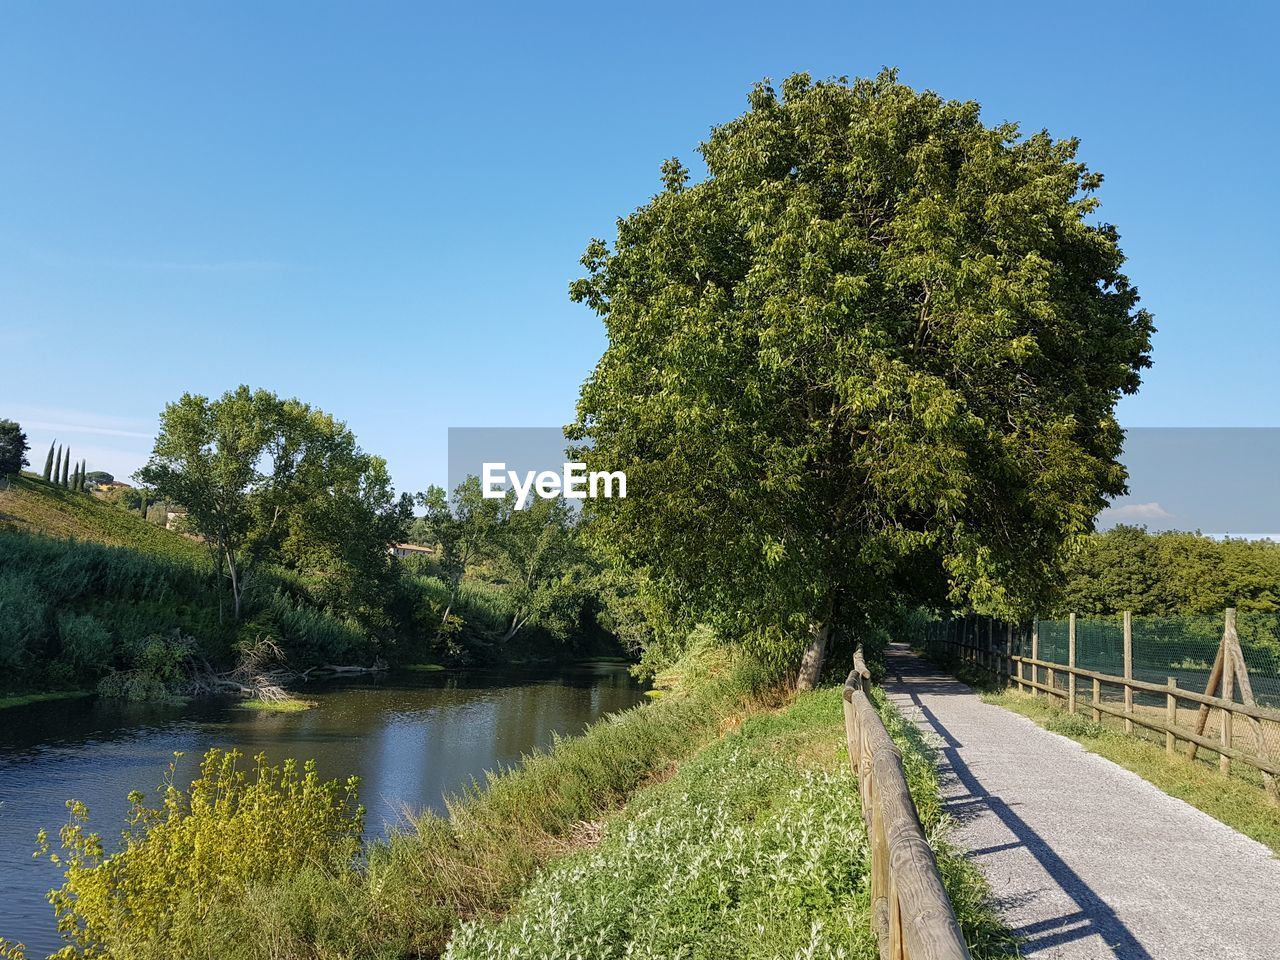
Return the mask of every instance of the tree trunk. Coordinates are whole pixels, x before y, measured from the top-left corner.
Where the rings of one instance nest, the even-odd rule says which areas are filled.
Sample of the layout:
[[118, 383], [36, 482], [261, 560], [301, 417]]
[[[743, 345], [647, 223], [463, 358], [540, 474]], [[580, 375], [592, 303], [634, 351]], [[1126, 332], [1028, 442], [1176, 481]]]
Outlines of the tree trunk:
[[505, 643], [513, 638], [516, 633], [520, 630], [527, 621], [527, 616], [524, 621], [519, 619], [518, 611], [513, 617], [511, 624], [505, 635], [501, 639], [500, 643]]
[[228, 555], [228, 568], [230, 575], [233, 597], [234, 611], [233, 618], [236, 623], [240, 620], [241, 610], [241, 592], [234, 561]]
[[798, 690], [810, 690], [815, 687], [821, 674], [824, 663], [829, 634], [829, 625], [824, 623], [811, 624], [811, 639], [803, 657], [796, 684]]

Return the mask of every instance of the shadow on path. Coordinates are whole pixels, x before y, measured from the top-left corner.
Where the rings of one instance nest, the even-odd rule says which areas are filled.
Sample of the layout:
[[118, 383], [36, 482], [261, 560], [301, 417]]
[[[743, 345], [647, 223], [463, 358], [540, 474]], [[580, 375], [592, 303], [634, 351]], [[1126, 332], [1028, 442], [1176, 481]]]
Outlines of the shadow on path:
[[[961, 745], [921, 699], [921, 695], [954, 695], [962, 692], [975, 696], [964, 684], [938, 674], [930, 664], [899, 645], [891, 645], [886, 654], [886, 666], [941, 743], [939, 751], [965, 793], [943, 797], [946, 810], [958, 822], [973, 819], [988, 813], [995, 815], [1016, 839], [1010, 842], [968, 852], [975, 857], [1021, 847], [1030, 853], [1076, 908], [1059, 916], [1013, 929], [1023, 955], [1034, 956], [1063, 944], [1098, 935], [1117, 960], [1155, 960], [1108, 905], [1003, 799], [988, 792], [959, 754]], [[1026, 892], [1003, 896], [997, 898], [1006, 903], [1025, 902], [1036, 895]]]

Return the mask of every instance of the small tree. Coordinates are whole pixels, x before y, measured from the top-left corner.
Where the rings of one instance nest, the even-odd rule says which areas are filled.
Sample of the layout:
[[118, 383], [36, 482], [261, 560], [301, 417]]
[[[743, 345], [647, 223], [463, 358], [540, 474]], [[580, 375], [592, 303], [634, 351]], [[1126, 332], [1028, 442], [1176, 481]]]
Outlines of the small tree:
[[26, 436], [17, 422], [10, 420], [0, 420], [0, 477], [18, 474], [24, 466], [28, 465], [26, 454], [29, 449]]
[[69, 445], [64, 451], [61, 473], [60, 484], [63, 488], [69, 488], [70, 456], [71, 451]]
[[54, 461], [55, 447], [54, 442], [51, 442], [42, 473], [42, 479], [47, 482], [51, 480], [54, 467]]

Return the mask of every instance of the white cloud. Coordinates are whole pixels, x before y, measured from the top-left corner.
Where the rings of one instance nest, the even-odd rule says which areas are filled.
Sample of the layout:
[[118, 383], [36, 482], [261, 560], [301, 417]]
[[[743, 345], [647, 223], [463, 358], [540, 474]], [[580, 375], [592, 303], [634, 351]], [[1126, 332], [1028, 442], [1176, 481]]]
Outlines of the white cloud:
[[1098, 521], [1100, 525], [1109, 525], [1121, 523], [1160, 521], [1173, 519], [1174, 515], [1165, 510], [1158, 502], [1147, 502], [1126, 504], [1104, 508], [1098, 515]]

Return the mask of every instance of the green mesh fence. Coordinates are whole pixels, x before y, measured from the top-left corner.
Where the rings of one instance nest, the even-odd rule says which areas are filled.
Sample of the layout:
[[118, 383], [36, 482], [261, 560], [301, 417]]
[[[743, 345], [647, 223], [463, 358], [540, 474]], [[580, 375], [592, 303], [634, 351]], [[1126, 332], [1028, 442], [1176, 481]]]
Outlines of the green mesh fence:
[[[1223, 637], [1224, 614], [1132, 617], [1132, 679], [1164, 687], [1171, 679], [1183, 690], [1205, 693]], [[1258, 706], [1280, 709], [1280, 613], [1238, 612], [1236, 627], [1250, 691]], [[1123, 616], [1103, 618], [1077, 618], [1075, 628], [1075, 667], [1119, 679], [1125, 672]], [[936, 622], [927, 632], [927, 647], [935, 656], [986, 663], [973, 646], [985, 646], [989, 620], [972, 617]], [[1247, 754], [1273, 762], [1280, 757], [1280, 721], [1236, 715], [1231, 745]], [[1037, 620], [1034, 625], [1036, 653], [1042, 662], [1067, 666], [1071, 663], [1070, 620]], [[1203, 718], [1196, 703], [1181, 699], [1173, 712], [1175, 726], [1215, 741], [1223, 735], [1221, 710], [1210, 710]], [[1015, 627], [1010, 638], [1006, 624], [996, 624], [992, 630], [994, 655], [986, 660], [998, 664], [1008, 642], [1010, 654], [1032, 656], [1032, 624]], [[1165, 724], [1169, 717], [1166, 692], [1132, 691], [1133, 717]], [[1023, 666], [1023, 677], [1060, 690], [1065, 698], [1072, 682], [1064, 669]], [[1102, 679], [1097, 686], [1098, 702], [1119, 707], [1125, 697], [1122, 683]], [[1077, 711], [1088, 717], [1094, 692], [1093, 677], [1075, 678]], [[1131, 733], [1163, 742], [1164, 733], [1135, 721]], [[1117, 729], [1129, 726], [1124, 719], [1102, 710], [1095, 715], [1106, 726]], [[1252, 780], [1261, 780], [1257, 770], [1245, 763], [1235, 763], [1231, 772]], [[1232, 699], [1245, 703], [1245, 677], [1236, 677]], [[1217, 755], [1204, 751], [1201, 758], [1216, 764]], [[1178, 750], [1190, 749], [1188, 742], [1177, 741]], [[1213, 693], [1224, 696], [1221, 686]], [[1017, 683], [1017, 669], [1010, 678]]]
[[1270, 613], [1240, 612], [1237, 616], [1237, 630], [1245, 663], [1249, 673], [1254, 695], [1260, 704], [1280, 708], [1280, 614]]

